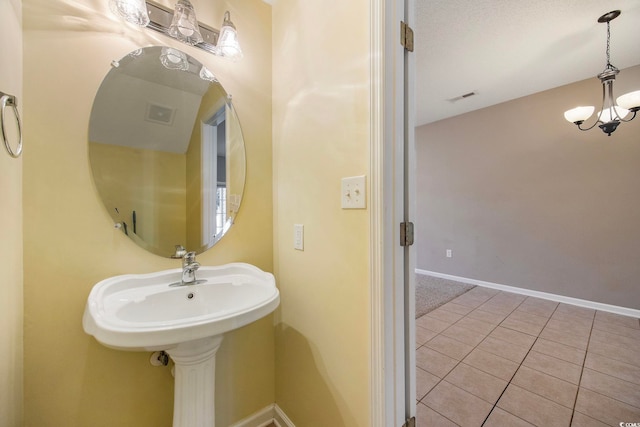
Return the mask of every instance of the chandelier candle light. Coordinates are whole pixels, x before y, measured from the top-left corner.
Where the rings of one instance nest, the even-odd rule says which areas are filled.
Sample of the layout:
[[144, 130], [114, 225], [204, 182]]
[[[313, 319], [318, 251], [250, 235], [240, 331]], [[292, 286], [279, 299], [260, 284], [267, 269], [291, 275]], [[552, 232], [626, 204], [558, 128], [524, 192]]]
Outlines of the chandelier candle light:
[[[607, 24], [606, 68], [597, 76], [602, 84], [602, 105], [601, 109], [598, 113], [596, 122], [589, 127], [585, 128], [581, 126], [593, 113], [596, 107], [590, 106], [582, 106], [569, 110], [564, 113], [564, 117], [570, 122], [576, 124], [579, 129], [584, 131], [592, 129], [597, 125], [605, 133], [609, 136], [613, 133], [621, 122], [628, 122], [634, 119], [640, 107], [640, 90], [621, 95], [614, 103], [613, 86], [616, 76], [620, 70], [610, 63], [610, 22], [621, 14], [620, 10], [615, 10], [605, 14], [598, 18], [598, 22]], [[629, 119], [625, 119], [630, 113], [634, 113]]]

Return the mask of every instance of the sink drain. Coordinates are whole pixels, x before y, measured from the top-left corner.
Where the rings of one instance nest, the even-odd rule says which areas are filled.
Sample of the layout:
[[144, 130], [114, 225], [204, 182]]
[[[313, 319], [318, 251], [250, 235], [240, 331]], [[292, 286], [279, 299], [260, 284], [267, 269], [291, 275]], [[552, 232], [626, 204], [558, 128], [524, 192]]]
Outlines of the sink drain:
[[191, 292], [187, 294], [187, 298], [189, 299], [193, 299], [194, 297], [194, 293]]

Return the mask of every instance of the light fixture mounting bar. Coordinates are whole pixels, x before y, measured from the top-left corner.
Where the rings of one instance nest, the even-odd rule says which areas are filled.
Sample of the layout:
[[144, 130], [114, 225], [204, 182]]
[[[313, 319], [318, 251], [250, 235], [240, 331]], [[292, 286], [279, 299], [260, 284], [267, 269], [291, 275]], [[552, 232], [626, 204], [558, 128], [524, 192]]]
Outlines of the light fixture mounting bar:
[[[146, 0], [147, 9], [149, 14], [150, 22], [147, 27], [151, 29], [164, 34], [170, 37], [168, 34], [168, 29], [171, 23], [173, 17], [174, 11], [164, 6], [150, 0]], [[219, 31], [198, 21], [198, 26], [204, 41], [193, 46], [211, 53], [215, 53], [219, 35]]]

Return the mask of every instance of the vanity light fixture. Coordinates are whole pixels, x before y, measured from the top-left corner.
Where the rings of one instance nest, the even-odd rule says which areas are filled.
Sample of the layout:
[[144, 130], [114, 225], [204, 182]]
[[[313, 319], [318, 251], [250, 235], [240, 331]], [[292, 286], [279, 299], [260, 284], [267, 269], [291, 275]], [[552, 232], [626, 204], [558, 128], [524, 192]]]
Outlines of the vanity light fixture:
[[168, 30], [168, 34], [173, 37], [182, 42], [193, 46], [203, 41], [203, 37], [200, 33], [198, 26], [198, 22], [196, 18], [195, 10], [189, 0], [179, 0], [176, 4], [172, 22]]
[[[617, 98], [614, 103], [613, 86], [616, 76], [620, 70], [610, 63], [610, 22], [621, 14], [621, 10], [615, 10], [605, 14], [598, 18], [598, 22], [607, 24], [606, 66], [602, 73], [597, 76], [600, 80], [602, 84], [602, 105], [601, 109], [598, 113], [596, 122], [589, 127], [585, 128], [580, 126], [593, 114], [595, 107], [591, 106], [582, 106], [566, 111], [564, 114], [565, 119], [577, 125], [578, 128], [583, 131], [589, 130], [597, 125], [609, 136], [613, 133], [621, 122], [628, 122], [634, 119], [640, 107], [640, 91], [636, 91], [625, 94]], [[629, 120], [624, 118], [632, 111], [633, 115]]]
[[216, 48], [219, 56], [227, 57], [234, 61], [241, 59], [243, 55], [239, 44], [236, 29], [230, 18], [230, 14], [227, 10], [224, 15], [224, 19], [219, 38]]
[[148, 25], [150, 21], [145, 1], [143, 0], [110, 0], [109, 3], [111, 11], [129, 22], [143, 27]]
[[142, 27], [146, 27], [218, 56], [222, 56], [232, 60], [241, 59], [243, 55], [238, 40], [236, 28], [230, 19], [230, 11], [225, 11], [223, 24], [220, 31], [197, 21], [194, 7], [189, 0], [178, 0], [175, 6], [175, 11], [153, 1], [149, 0], [109, 0], [112, 11], [126, 20]]

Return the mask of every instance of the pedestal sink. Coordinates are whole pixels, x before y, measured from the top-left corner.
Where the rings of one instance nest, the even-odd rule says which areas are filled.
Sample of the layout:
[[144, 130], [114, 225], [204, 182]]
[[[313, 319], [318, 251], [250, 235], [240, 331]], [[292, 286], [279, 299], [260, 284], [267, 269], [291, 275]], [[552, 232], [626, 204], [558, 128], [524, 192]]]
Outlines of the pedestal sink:
[[169, 286], [181, 282], [182, 269], [167, 270], [149, 274], [116, 276], [97, 283], [89, 295], [83, 317], [83, 325], [85, 332], [95, 337], [98, 342], [110, 348], [132, 351], [166, 351], [175, 363], [174, 427], [214, 427], [214, 410], [215, 356], [225, 333], [255, 321], [275, 310], [279, 303], [279, 293], [273, 275], [248, 264], [232, 263], [221, 266], [212, 267], [202, 266], [197, 272], [198, 284], [182, 286]]

